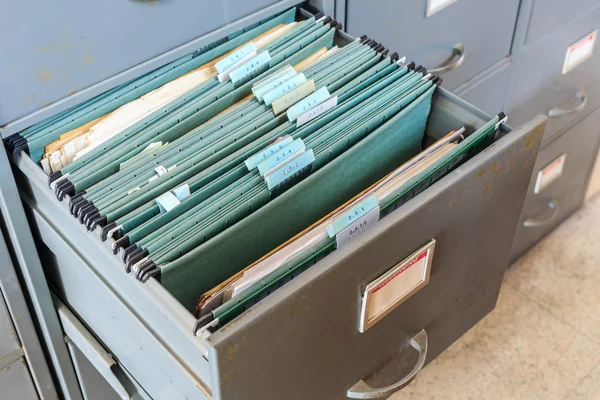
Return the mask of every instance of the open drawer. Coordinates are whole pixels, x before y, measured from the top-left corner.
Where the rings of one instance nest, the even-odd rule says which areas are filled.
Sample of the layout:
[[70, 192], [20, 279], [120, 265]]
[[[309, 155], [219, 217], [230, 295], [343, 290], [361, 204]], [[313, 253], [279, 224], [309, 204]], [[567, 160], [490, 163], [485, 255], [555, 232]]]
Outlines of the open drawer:
[[[494, 308], [543, 133], [545, 117], [539, 116], [515, 130], [500, 125], [500, 137], [494, 144], [390, 214], [348, 246], [332, 253], [219, 330], [198, 329], [196, 317], [153, 279], [141, 284], [133, 274], [125, 275], [121, 260], [112, 254], [110, 241], [101, 243], [98, 230], [90, 233], [68, 212], [68, 200], [58, 203], [41, 168], [24, 152], [14, 158], [15, 173], [49, 280], [67, 303], [153, 399], [308, 399], [385, 398], [406, 385], [419, 370]], [[365, 286], [431, 241], [436, 240], [429, 283], [364, 333], [359, 330], [360, 305]], [[443, 89], [435, 90], [426, 130], [430, 137], [464, 126], [473, 131], [491, 118]]]

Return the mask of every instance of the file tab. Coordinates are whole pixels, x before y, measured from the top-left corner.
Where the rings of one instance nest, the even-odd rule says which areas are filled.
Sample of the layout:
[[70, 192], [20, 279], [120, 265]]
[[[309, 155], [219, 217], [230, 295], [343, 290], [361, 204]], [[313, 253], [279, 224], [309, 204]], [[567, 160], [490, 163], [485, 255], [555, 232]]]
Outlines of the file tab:
[[312, 109], [322, 103], [326, 100], [331, 97], [329, 92], [326, 87], [322, 87], [312, 94], [303, 99], [297, 103], [293, 105], [287, 110], [287, 114], [289, 121], [294, 122], [299, 115]]
[[289, 79], [281, 84], [270, 91], [264, 94], [263, 98], [264, 102], [267, 106], [271, 105], [274, 101], [289, 92], [293, 90], [300, 85], [307, 81], [307, 80], [304, 74], [300, 73]]
[[312, 149], [309, 150], [297, 155], [289, 161], [283, 163], [276, 167], [264, 178], [270, 191], [297, 176], [298, 176], [312, 165], [315, 160], [314, 154]]
[[315, 91], [315, 85], [313, 80], [311, 79], [302, 84], [295, 89], [274, 101], [272, 104], [273, 112], [277, 115], [285, 111], [290, 107], [296, 103], [309, 95]]
[[248, 82], [268, 69], [270, 65], [271, 58], [268, 51], [264, 51], [231, 72], [230, 77], [232, 82], [236, 88]]
[[238, 62], [243, 59], [249, 54], [257, 51], [256, 47], [253, 42], [250, 42], [223, 58], [215, 64], [215, 68], [218, 73], [223, 73]]
[[366, 214], [379, 205], [377, 195], [373, 194], [357, 204], [345, 213], [337, 218], [330, 224], [327, 227], [327, 232], [330, 238], [332, 238], [347, 227], [361, 219]]
[[297, 116], [296, 122], [297, 128], [307, 123], [323, 114], [337, 106], [338, 97], [337, 95], [331, 97], [322, 103], [315, 107]]
[[293, 138], [290, 136], [286, 136], [281, 138], [266, 148], [250, 157], [244, 162], [249, 171], [257, 167], [259, 163], [260, 163], [268, 158], [273, 154], [282, 149], [293, 142]]
[[305, 151], [305, 147], [304, 143], [302, 139], [296, 139], [290, 144], [273, 154], [258, 165], [258, 169], [261, 176], [264, 176], [268, 171], [282, 162], [287, 159], [293, 156], [297, 153]]

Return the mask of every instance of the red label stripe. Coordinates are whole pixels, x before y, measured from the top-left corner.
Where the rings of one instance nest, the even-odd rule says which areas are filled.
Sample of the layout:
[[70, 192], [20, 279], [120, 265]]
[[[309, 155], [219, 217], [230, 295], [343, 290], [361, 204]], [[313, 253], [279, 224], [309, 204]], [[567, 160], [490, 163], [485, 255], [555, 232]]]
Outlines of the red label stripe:
[[404, 267], [389, 277], [372, 291], [372, 295], [373, 294], [380, 290], [388, 284], [394, 279], [409, 268], [417, 263], [423, 259], [427, 256], [429, 250], [425, 250], [425, 251], [417, 256]]

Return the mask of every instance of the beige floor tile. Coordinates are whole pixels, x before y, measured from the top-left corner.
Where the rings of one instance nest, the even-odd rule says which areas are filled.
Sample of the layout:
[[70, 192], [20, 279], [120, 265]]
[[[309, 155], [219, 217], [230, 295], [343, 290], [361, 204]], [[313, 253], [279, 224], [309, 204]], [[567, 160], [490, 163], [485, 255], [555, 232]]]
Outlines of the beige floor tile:
[[507, 273], [505, 282], [545, 308], [561, 320], [600, 343], [600, 250], [600, 197], [594, 199], [513, 265]]
[[567, 391], [564, 399], [575, 400], [600, 400], [600, 366], [597, 366], [594, 370], [589, 373], [583, 381]]
[[510, 287], [504, 287], [497, 308], [426, 368], [415, 381], [392, 399], [397, 400], [420, 399], [469, 400], [474, 399], [547, 400], [564, 399], [564, 390], [573, 382], [580, 382], [592, 368], [600, 362], [600, 346], [575, 332], [539, 305]]

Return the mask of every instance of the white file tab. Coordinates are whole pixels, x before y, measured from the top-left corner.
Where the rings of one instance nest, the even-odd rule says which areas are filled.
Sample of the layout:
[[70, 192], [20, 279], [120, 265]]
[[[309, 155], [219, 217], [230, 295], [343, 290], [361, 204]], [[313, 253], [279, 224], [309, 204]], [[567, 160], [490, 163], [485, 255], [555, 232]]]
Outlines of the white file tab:
[[378, 322], [429, 282], [432, 259], [436, 242], [433, 238], [431, 241], [377, 279], [367, 285], [362, 300], [359, 330], [362, 333]]

